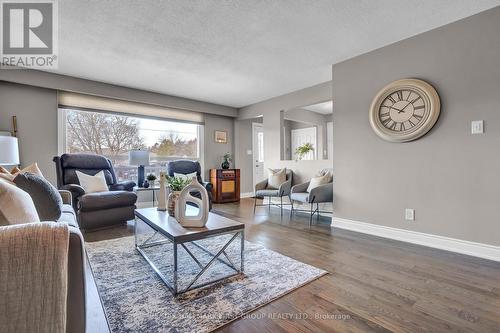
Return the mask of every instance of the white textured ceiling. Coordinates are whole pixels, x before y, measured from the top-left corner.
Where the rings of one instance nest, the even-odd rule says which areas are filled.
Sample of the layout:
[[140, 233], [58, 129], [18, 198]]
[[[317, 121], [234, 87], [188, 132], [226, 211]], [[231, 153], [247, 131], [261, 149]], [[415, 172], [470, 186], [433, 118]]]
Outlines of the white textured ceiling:
[[59, 0], [59, 68], [58, 73], [231, 106], [240, 107], [309, 86], [330, 80], [332, 64], [482, 11], [500, 4], [500, 0], [247, 0], [222, 1], [212, 0], [105, 0]]

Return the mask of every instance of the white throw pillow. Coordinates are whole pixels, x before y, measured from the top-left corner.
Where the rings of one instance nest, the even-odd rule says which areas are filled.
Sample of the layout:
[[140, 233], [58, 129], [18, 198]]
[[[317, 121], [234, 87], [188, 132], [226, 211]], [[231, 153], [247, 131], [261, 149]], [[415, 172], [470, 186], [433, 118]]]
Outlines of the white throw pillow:
[[109, 190], [106, 181], [105, 176], [103, 171], [98, 172], [95, 176], [88, 175], [77, 170], [76, 173], [81, 186], [83, 187], [86, 193], [103, 192], [108, 192]]
[[313, 189], [322, 185], [327, 184], [330, 182], [330, 176], [331, 175], [327, 174], [323, 176], [313, 177], [310, 181], [309, 185], [307, 189], [307, 192], [311, 192]]
[[270, 169], [268, 169], [269, 173], [268, 179], [268, 183], [267, 188], [270, 189], [279, 189], [279, 188], [282, 184], [286, 182], [286, 168], [277, 171]]
[[4, 180], [0, 180], [0, 225], [7, 225], [40, 222], [39, 217], [32, 199], [30, 195], [26, 192]]
[[197, 177], [197, 173], [195, 172], [189, 174], [185, 174], [177, 173], [174, 172], [174, 177], [179, 178], [186, 180], [190, 180], [191, 181], [193, 177]]

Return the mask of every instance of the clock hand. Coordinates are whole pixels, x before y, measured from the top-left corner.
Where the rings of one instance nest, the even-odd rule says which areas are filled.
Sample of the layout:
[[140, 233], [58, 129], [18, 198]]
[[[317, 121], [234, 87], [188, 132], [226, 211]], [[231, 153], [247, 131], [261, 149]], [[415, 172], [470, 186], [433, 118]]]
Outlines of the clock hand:
[[412, 104], [410, 103], [408, 103], [405, 107], [401, 109], [397, 109], [397, 108], [391, 106], [391, 108], [397, 110], [399, 114], [400, 113], [404, 113], [406, 111], [404, 111], [408, 105]]
[[402, 110], [405, 110], [411, 103], [410, 101]]
[[401, 110], [391, 106], [390, 108], [394, 109], [398, 111], [398, 113], [400, 113], [405, 112], [403, 110], [405, 109]]

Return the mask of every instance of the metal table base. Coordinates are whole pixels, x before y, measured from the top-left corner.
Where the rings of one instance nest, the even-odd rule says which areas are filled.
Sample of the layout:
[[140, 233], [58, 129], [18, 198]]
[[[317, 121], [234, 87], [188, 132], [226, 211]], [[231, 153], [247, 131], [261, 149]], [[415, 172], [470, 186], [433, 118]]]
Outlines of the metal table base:
[[[177, 296], [191, 290], [207, 286], [238, 275], [244, 275], [244, 229], [234, 232], [229, 232], [213, 235], [205, 238], [216, 237], [227, 234], [233, 235], [215, 254], [201, 245], [194, 241], [188, 242], [173, 242], [167, 239], [163, 239], [158, 241], [152, 241], [159, 231], [155, 231], [153, 235], [139, 244], [137, 241], [137, 227], [138, 219], [136, 216], [134, 227], [135, 248], [153, 269], [174, 296]], [[173, 250], [173, 284], [171, 284], [167, 278], [154, 263], [152, 259], [147, 255], [143, 249], [168, 243], [172, 244]], [[183, 248], [198, 266], [200, 270], [194, 278], [188, 283], [187, 287], [179, 290], [178, 281], [179, 275], [178, 264], [178, 249], [179, 245]], [[216, 260], [224, 264], [236, 272], [235, 273], [223, 276], [214, 280], [211, 280], [202, 284], [194, 285], [203, 275]], [[229, 245], [238, 238], [240, 238], [240, 264], [238, 268], [232, 261], [226, 251]], [[210, 260], [207, 264], [203, 265], [189, 249], [186, 244], [190, 243], [199, 248], [204, 252], [211, 256]], [[222, 254], [226, 260], [221, 259]]]

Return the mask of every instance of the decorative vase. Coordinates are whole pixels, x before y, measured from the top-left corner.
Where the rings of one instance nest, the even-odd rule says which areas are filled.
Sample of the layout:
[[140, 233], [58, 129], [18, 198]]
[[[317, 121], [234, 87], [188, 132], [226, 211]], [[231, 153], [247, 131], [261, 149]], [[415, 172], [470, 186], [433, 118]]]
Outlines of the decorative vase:
[[181, 191], [173, 191], [169, 194], [168, 199], [168, 214], [173, 217], [175, 217], [175, 213], [176, 203], [180, 195]]
[[146, 179], [143, 184], [144, 189], [145, 188], [149, 188], [150, 184]]
[[158, 193], [158, 205], [157, 210], [160, 211], [166, 211], [167, 209], [167, 197], [166, 182], [167, 182], [165, 173], [164, 172], [160, 172], [160, 185]]
[[155, 180], [151, 180], [153, 181], [149, 181], [149, 185], [153, 188], [155, 187]]
[[230, 164], [229, 161], [225, 160], [224, 160], [221, 165], [222, 169], [228, 169], [230, 168]]
[[[199, 183], [196, 177], [193, 177], [191, 183], [184, 187], [180, 193], [175, 206], [175, 217], [178, 223], [185, 227], [197, 227], [199, 228], [204, 227], [207, 222], [209, 214], [209, 199], [208, 194], [204, 186]], [[198, 208], [198, 214], [194, 216], [186, 216], [186, 206], [187, 202], [195, 204]], [[199, 192], [201, 195], [201, 199], [192, 196], [190, 192]]]

